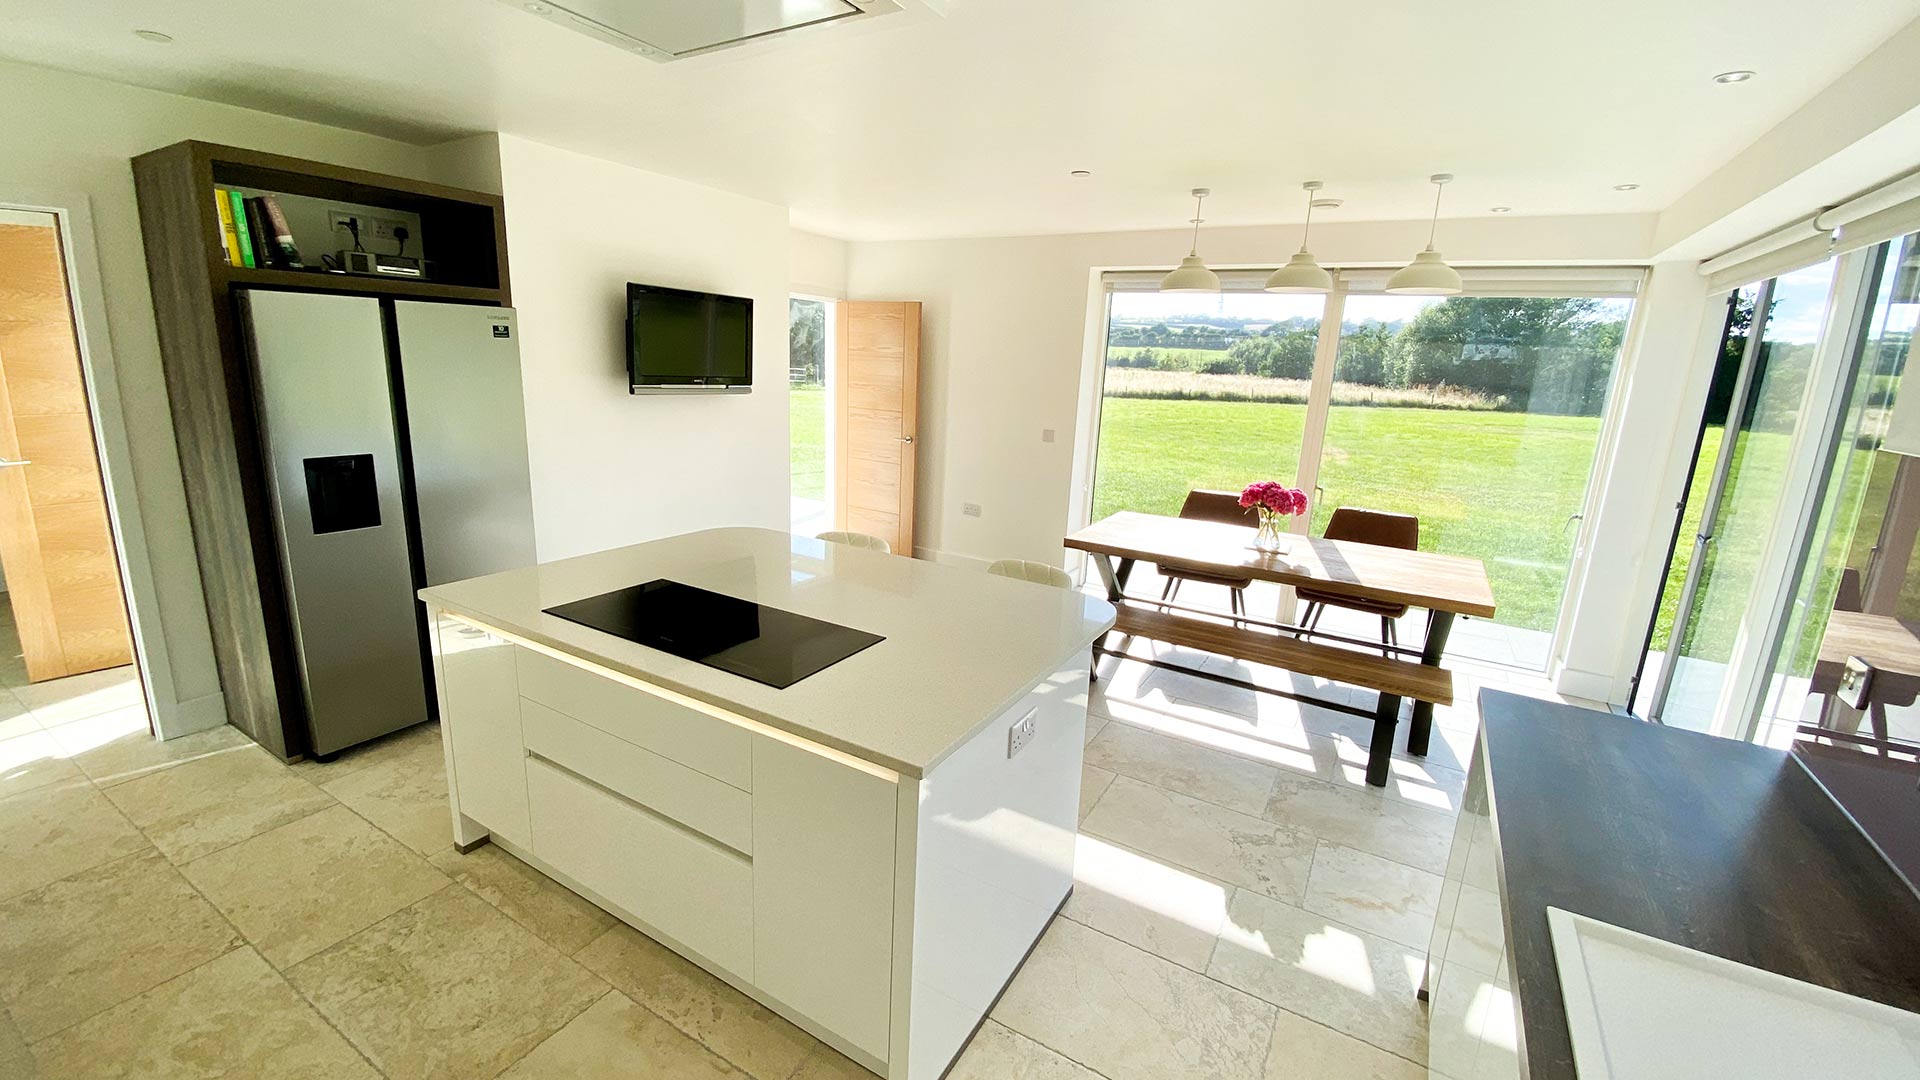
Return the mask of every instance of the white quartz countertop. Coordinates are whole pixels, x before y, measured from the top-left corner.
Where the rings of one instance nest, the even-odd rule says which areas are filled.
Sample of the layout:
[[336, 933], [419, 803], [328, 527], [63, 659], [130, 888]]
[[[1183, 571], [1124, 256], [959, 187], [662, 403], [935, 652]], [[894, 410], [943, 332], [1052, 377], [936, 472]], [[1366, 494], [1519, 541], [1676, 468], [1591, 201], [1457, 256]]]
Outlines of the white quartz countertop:
[[[418, 594], [427, 604], [729, 710], [912, 777], [921, 775], [1092, 643], [1115, 619], [1113, 606], [1086, 594], [764, 529], [723, 527], [424, 589]], [[885, 640], [781, 690], [546, 614], [544, 609], [661, 577], [884, 636]]]

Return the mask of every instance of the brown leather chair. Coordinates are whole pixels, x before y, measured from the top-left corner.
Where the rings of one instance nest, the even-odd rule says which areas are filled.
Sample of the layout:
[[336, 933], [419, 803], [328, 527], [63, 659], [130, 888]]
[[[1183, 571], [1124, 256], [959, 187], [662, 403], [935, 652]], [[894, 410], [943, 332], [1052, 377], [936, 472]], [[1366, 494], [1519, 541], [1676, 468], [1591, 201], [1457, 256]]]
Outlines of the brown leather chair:
[[[1250, 526], [1258, 526], [1258, 515], [1254, 509], [1240, 507], [1238, 493], [1210, 490], [1190, 490], [1179, 513], [1180, 518]], [[1246, 612], [1244, 590], [1252, 585], [1252, 578], [1224, 576], [1177, 564], [1161, 563], [1156, 569], [1167, 580], [1160, 600], [1170, 603], [1177, 595], [1180, 585], [1186, 581], [1222, 586], [1230, 590], [1230, 608], [1233, 613], [1244, 616]]]
[[[1417, 549], [1419, 526], [1416, 516], [1348, 507], [1339, 507], [1333, 511], [1323, 534], [1326, 539], [1356, 542], [1410, 550]], [[1381, 620], [1381, 637], [1384, 655], [1391, 655], [1391, 647], [1398, 645], [1395, 621], [1407, 613], [1408, 606], [1363, 598], [1299, 588], [1296, 595], [1308, 604], [1303, 621], [1309, 631], [1313, 630], [1327, 606], [1332, 605], [1378, 615]]]

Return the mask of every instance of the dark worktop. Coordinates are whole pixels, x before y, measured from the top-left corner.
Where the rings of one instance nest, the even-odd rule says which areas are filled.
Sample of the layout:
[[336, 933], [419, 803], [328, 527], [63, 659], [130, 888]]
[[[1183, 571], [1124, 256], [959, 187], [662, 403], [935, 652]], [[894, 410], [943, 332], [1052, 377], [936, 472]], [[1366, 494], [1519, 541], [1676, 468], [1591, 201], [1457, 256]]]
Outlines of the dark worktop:
[[1552, 906], [1770, 971], [1913, 1011], [1920, 1011], [1920, 899], [1809, 774], [1785, 752], [1497, 691], [1483, 691], [1480, 700], [1512, 981], [1522, 1015], [1526, 1075], [1532, 1080], [1576, 1080], [1546, 908]]

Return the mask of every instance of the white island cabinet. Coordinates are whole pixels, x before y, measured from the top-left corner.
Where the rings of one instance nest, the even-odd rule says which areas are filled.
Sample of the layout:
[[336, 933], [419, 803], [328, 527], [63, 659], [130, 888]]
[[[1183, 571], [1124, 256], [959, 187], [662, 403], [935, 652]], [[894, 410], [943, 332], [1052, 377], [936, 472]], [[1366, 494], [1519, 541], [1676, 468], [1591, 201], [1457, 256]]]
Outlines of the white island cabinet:
[[[1109, 604], [1074, 592], [757, 529], [716, 529], [428, 589], [420, 593], [434, 621], [434, 665], [457, 841], [470, 846], [487, 838], [783, 1015], [877, 1074], [897, 1080], [938, 1080], [971, 1035], [1071, 889], [1091, 643], [1113, 622]], [[550, 607], [662, 578], [879, 635], [881, 641], [781, 690], [544, 613]]]

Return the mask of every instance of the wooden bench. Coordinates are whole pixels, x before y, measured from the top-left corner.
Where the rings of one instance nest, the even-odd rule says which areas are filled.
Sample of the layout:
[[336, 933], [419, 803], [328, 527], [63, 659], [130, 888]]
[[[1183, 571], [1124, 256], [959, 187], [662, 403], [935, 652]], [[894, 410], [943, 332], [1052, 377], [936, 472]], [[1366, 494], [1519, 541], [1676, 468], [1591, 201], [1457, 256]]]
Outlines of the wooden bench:
[[1132, 604], [1120, 604], [1112, 633], [1137, 636], [1375, 690], [1379, 694], [1365, 775], [1370, 786], [1386, 785], [1402, 698], [1450, 706], [1454, 699], [1452, 673], [1443, 668], [1228, 624], [1189, 617]]

